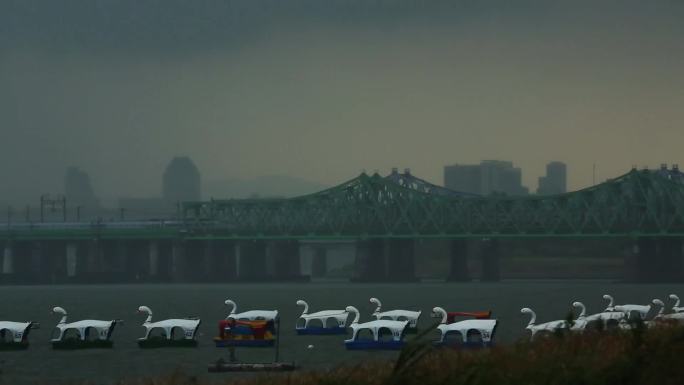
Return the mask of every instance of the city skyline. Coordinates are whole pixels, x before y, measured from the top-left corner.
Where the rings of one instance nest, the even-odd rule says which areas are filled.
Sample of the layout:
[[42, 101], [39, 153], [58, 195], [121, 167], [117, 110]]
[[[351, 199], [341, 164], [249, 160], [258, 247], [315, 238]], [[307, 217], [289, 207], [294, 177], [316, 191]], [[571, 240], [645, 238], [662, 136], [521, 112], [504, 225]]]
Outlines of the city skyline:
[[[320, 8], [294, 4], [287, 12], [243, 0], [239, 19], [228, 9], [217, 6], [187, 12], [183, 2], [168, 1], [164, 18], [139, 2], [124, 1], [83, 8], [77, 2], [39, 1], [40, 8], [13, 2], [0, 4], [0, 25], [6, 26], [0, 39], [0, 126], [4, 136], [0, 151], [0, 198], [14, 202], [38, 191], [55, 191], [60, 185], [64, 168], [73, 164], [85, 166], [106, 203], [120, 196], [149, 196], [159, 188], [151, 182], [172, 156], [182, 153], [193, 158], [207, 180], [288, 174], [330, 186], [366, 170], [410, 167], [416, 174], [433, 181], [441, 180], [441, 166], [455, 161], [472, 164], [482, 159], [509, 159], [524, 170], [523, 184], [534, 187], [546, 160], [558, 159], [572, 165], [567, 187], [574, 190], [591, 185], [594, 163], [599, 181], [625, 173], [634, 165], [657, 167], [661, 162], [684, 163], [679, 144], [684, 142], [681, 69], [684, 58], [684, 6], [670, 2], [575, 2], [564, 4], [523, 1], [513, 8], [503, 1], [425, 5], [417, 10], [399, 3], [374, 6], [339, 0]], [[132, 181], [126, 173], [134, 169], [138, 173]], [[120, 18], [131, 24], [112, 23]]]

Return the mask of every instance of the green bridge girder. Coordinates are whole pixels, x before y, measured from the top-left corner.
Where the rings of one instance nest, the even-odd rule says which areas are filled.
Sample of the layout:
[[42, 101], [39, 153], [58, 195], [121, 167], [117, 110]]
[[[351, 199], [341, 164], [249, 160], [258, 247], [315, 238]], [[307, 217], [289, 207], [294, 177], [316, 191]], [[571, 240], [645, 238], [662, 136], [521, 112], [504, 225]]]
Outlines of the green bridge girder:
[[561, 195], [516, 197], [500, 196], [483, 197], [432, 193], [393, 182], [391, 178], [365, 174], [332, 188], [308, 195], [284, 199], [234, 199], [183, 203], [183, 221], [146, 222], [138, 226], [134, 223], [63, 224], [0, 226], [0, 239], [15, 240], [158, 239], [225, 239], [242, 240], [257, 239], [348, 240], [372, 238], [442, 239], [475, 238], [547, 238], [684, 237], [684, 185], [680, 173], [676, 179], [669, 174], [643, 170], [633, 170], [624, 175], [593, 187]]
[[188, 202], [183, 205], [184, 218], [190, 237], [246, 239], [263, 238], [328, 239], [389, 238], [526, 238], [567, 237], [586, 238], [599, 237], [684, 236], [684, 185], [665, 174], [644, 170], [633, 170], [624, 175], [593, 187], [561, 195], [516, 197], [500, 196], [476, 197], [431, 194], [404, 187], [376, 174], [371, 176], [365, 174], [332, 188], [309, 195], [286, 199], [250, 199], [216, 200], [205, 202]]

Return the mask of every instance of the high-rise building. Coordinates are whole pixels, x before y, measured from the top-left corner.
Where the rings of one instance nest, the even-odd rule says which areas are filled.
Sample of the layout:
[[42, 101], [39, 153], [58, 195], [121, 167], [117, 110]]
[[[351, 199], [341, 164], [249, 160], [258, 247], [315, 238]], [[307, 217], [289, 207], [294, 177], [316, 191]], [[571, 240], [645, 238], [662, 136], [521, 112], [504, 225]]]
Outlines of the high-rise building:
[[201, 199], [201, 192], [200, 187], [201, 179], [199, 171], [193, 162], [189, 157], [176, 157], [171, 160], [164, 173], [163, 178], [163, 197], [166, 202], [174, 204], [178, 202], [189, 201], [197, 201]]
[[546, 169], [546, 175], [539, 178], [539, 185], [537, 190], [537, 194], [544, 195], [559, 194], [567, 192], [567, 167], [565, 163], [556, 161], [554, 161], [547, 164]]
[[444, 171], [444, 183], [445, 187], [453, 190], [458, 191], [482, 195], [498, 194], [515, 195], [524, 195], [528, 194], [528, 189], [522, 185], [522, 172], [520, 168], [514, 167], [512, 162], [495, 160], [484, 160], [478, 165], [457, 165], [445, 166]]
[[64, 179], [64, 188], [66, 200], [70, 206], [81, 206], [90, 210], [99, 208], [100, 204], [99, 200], [96, 196], [92, 187], [90, 178], [88, 174], [76, 167], [69, 167], [66, 171]]

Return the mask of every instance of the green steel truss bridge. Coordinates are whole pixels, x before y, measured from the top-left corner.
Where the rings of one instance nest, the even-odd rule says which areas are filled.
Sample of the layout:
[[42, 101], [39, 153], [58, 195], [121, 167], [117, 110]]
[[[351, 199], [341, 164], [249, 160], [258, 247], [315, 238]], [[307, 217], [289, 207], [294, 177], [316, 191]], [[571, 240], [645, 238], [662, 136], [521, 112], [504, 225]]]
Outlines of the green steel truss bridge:
[[589, 238], [602, 237], [684, 237], [684, 179], [677, 169], [654, 171], [634, 169], [626, 174], [590, 188], [560, 195], [519, 197], [499, 196], [482, 197], [452, 192], [408, 175], [384, 177], [364, 174], [332, 188], [309, 195], [285, 199], [260, 199], [214, 200], [206, 202], [188, 202], [183, 205], [184, 221], [189, 237], [237, 239], [289, 239], [440, 238], [447, 239], [470, 238], [534, 238], [563, 237]]
[[429, 183], [406, 173], [395, 172], [385, 177], [364, 174], [332, 188], [300, 197], [277, 199], [234, 199], [183, 203], [181, 220], [65, 223], [32, 223], [0, 224], [0, 240], [139, 239], [264, 239], [341, 240], [384, 238], [391, 239], [535, 238], [656, 237], [684, 237], [684, 175], [677, 170], [662, 170], [657, 171], [633, 170], [619, 177], [589, 188], [561, 195], [516, 197], [500, 196], [480, 196], [455, 192]]

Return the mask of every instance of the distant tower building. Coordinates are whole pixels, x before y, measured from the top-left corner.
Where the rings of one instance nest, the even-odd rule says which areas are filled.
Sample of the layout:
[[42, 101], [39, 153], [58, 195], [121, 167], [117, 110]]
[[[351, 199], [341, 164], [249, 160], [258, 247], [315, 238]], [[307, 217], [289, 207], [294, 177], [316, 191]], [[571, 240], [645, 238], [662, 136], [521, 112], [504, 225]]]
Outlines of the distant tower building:
[[528, 189], [522, 185], [522, 172], [520, 168], [514, 167], [512, 162], [508, 161], [490, 160], [484, 160], [478, 165], [453, 165], [444, 167], [444, 186], [452, 190], [482, 195], [498, 194], [515, 195], [528, 195]]
[[186, 201], [197, 201], [201, 199], [200, 184], [200, 174], [197, 168], [193, 162], [189, 157], [176, 157], [171, 160], [164, 173], [163, 178], [163, 197], [166, 202], [170, 203], [174, 203]]
[[76, 167], [69, 167], [65, 173], [64, 184], [65, 197], [69, 206], [81, 206], [91, 210], [99, 208], [100, 203], [93, 190], [89, 175], [85, 172]]
[[546, 169], [546, 176], [539, 177], [539, 185], [537, 190], [537, 194], [542, 195], [560, 194], [567, 192], [567, 167], [565, 163], [555, 161], [547, 164]]

